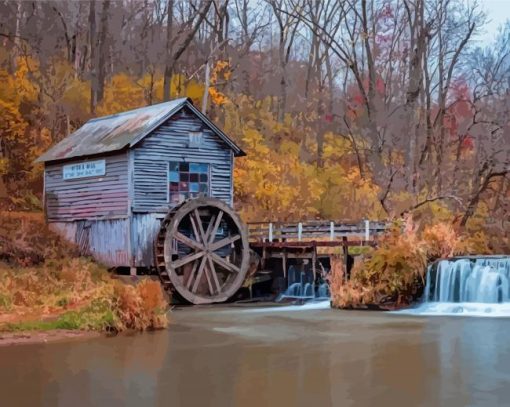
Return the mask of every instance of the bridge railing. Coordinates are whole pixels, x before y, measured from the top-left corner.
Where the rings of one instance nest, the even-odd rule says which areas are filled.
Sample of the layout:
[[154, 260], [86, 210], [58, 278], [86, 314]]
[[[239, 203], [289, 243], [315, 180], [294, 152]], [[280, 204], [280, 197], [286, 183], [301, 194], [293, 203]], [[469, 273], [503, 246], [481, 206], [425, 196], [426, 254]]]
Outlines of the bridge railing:
[[388, 223], [376, 221], [365, 220], [360, 222], [354, 222], [350, 223], [329, 221], [310, 221], [293, 223], [271, 222], [258, 222], [248, 223], [249, 239], [251, 242], [298, 241], [334, 241], [341, 240], [346, 237], [355, 237], [361, 240], [370, 241], [376, 236], [384, 232], [389, 227]]

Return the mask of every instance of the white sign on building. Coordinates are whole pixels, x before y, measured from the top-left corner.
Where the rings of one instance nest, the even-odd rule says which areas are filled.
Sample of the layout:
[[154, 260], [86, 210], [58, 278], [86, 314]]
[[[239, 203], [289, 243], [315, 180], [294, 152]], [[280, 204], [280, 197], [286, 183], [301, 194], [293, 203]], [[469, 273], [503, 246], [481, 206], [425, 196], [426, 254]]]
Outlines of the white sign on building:
[[80, 178], [101, 176], [105, 175], [106, 164], [104, 158], [103, 160], [89, 161], [85, 162], [66, 165], [63, 166], [63, 179], [66, 180]]

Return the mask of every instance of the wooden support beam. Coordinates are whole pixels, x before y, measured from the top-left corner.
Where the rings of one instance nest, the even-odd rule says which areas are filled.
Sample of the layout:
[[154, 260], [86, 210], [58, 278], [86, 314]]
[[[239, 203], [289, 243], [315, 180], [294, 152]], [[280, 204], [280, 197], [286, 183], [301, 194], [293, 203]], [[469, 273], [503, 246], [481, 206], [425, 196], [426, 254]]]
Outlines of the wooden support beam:
[[317, 251], [316, 247], [314, 247], [312, 253], [312, 264], [313, 280], [315, 283], [316, 279], [316, 267], [317, 255]]
[[282, 255], [282, 261], [283, 273], [285, 279], [287, 276], [287, 254], [284, 248]]
[[308, 241], [295, 241], [273, 242], [251, 241], [249, 245], [253, 247], [268, 248], [299, 248], [310, 249], [314, 247], [338, 247], [347, 245], [348, 246], [375, 246], [376, 242], [373, 240], [366, 242], [363, 240], [350, 240], [345, 243], [344, 240], [348, 240], [346, 236], [342, 236], [342, 240], [332, 241], [314, 241], [316, 240]]
[[342, 239], [343, 247], [343, 251], [344, 263], [345, 271], [344, 276], [346, 281], [348, 276], [349, 276], [348, 271], [348, 257], [349, 253], [348, 245], [348, 241], [346, 236], [345, 235]]

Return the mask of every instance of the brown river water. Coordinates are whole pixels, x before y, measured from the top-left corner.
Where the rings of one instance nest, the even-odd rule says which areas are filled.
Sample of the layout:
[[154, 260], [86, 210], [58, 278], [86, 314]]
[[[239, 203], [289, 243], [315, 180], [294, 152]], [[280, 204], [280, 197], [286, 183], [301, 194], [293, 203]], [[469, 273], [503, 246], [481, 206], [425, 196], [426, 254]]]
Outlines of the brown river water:
[[259, 309], [222, 306], [218, 307], [178, 309], [171, 313], [172, 325], [168, 330], [151, 333], [32, 345], [22, 345], [0, 348], [0, 406], [201, 406], [501, 406], [510, 405], [510, 319], [497, 318], [441, 317], [421, 317], [372, 312], [319, 309]]

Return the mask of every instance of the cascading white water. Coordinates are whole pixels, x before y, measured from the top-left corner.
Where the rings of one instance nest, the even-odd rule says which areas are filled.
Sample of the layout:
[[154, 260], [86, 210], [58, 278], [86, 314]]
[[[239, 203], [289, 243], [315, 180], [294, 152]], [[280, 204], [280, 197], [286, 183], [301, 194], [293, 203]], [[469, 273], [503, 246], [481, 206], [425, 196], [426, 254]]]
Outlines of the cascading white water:
[[320, 284], [315, 284], [312, 273], [303, 271], [294, 266], [290, 266], [288, 272], [288, 287], [284, 293], [279, 296], [279, 301], [287, 299], [308, 300], [329, 299], [330, 295], [329, 290], [329, 285], [324, 282]]
[[423, 302], [420, 306], [409, 310], [397, 311], [397, 313], [428, 315], [456, 315], [479, 316], [510, 316], [510, 257], [501, 257], [458, 258], [442, 260], [430, 266], [427, 271]]
[[424, 295], [425, 302], [466, 302], [489, 303], [501, 303], [510, 301], [510, 258], [480, 258], [476, 259], [460, 258], [461, 259], [442, 260], [435, 266], [430, 266], [428, 270]]

